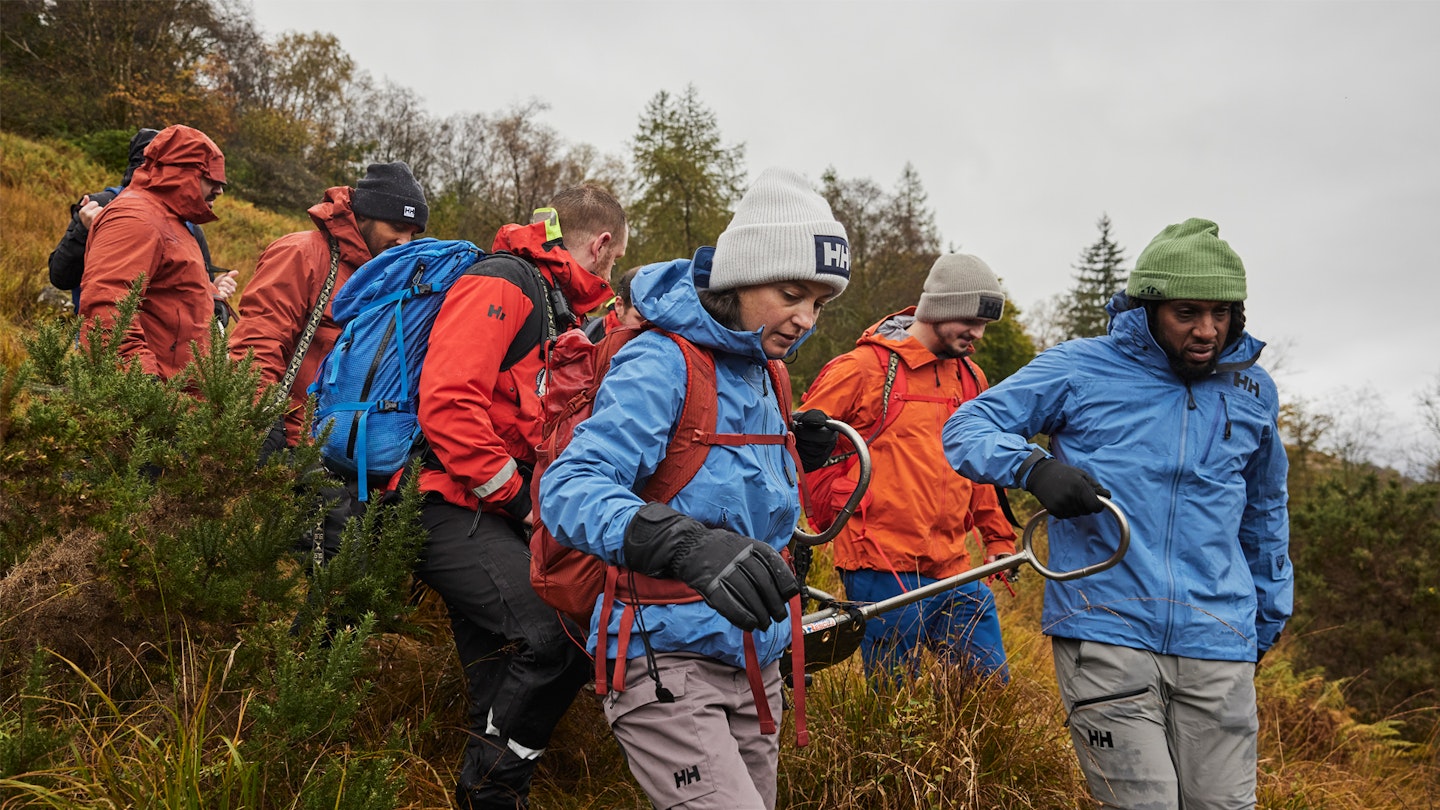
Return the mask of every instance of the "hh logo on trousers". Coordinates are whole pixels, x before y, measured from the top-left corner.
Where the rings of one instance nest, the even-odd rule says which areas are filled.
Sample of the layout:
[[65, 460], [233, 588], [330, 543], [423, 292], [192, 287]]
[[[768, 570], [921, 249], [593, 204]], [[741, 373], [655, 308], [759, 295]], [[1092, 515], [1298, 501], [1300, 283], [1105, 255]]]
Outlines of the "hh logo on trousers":
[[1105, 748], [1113, 748], [1114, 746], [1112, 733], [1108, 731], [1100, 731], [1092, 729], [1088, 733], [1090, 747]]
[[701, 774], [698, 764], [686, 770], [682, 770], [674, 772], [675, 784], [677, 788], [686, 786], [692, 783], [701, 781]]
[[850, 272], [850, 255], [847, 241], [843, 237], [824, 235], [815, 235], [816, 263], [816, 274], [827, 274], [841, 276], [848, 279]]

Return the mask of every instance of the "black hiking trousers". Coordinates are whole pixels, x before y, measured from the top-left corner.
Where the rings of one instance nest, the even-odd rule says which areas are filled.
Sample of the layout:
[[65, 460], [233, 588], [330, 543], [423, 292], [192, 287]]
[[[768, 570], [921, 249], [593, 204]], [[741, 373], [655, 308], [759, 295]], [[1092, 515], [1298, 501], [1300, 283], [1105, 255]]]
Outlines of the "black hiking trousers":
[[414, 573], [442, 597], [449, 613], [459, 658], [468, 684], [470, 732], [455, 795], [461, 808], [525, 808], [536, 759], [548, 744], [550, 736], [590, 674], [591, 665], [583, 647], [586, 633], [536, 596], [529, 579], [529, 552], [522, 525], [505, 516], [473, 511], [452, 505], [433, 493], [426, 495], [420, 518], [429, 535]]

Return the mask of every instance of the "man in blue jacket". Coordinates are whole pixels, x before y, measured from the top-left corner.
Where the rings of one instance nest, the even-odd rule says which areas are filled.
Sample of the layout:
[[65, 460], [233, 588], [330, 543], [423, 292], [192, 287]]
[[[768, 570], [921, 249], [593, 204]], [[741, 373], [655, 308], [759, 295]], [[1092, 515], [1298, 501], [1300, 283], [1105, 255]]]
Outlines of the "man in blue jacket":
[[[1071, 582], [1047, 582], [1042, 624], [1052, 640], [1057, 677], [1078, 758], [1094, 797], [1106, 808], [1251, 808], [1255, 807], [1257, 722], [1253, 676], [1258, 661], [1275, 642], [1292, 610], [1293, 576], [1288, 555], [1287, 460], [1277, 427], [1278, 399], [1274, 382], [1257, 363], [1263, 344], [1244, 331], [1245, 270], [1212, 221], [1193, 219], [1164, 229], [1140, 255], [1126, 289], [1111, 300], [1109, 335], [1063, 343], [955, 412], [942, 433], [948, 461], [972, 480], [1027, 488], [1051, 514], [1050, 567], [1066, 571], [1104, 559], [1115, 550], [1119, 532], [1098, 497], [1111, 497], [1132, 522], [1131, 548], [1117, 567]], [[1050, 435], [1049, 452], [1026, 439], [1040, 432]]]

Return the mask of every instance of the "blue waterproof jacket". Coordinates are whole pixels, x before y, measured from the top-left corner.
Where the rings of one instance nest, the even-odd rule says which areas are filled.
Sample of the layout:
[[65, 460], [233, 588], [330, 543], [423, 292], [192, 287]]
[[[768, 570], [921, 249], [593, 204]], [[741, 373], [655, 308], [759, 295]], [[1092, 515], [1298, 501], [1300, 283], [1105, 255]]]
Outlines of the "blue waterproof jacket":
[[[1120, 293], [1110, 304], [1111, 323], [1108, 336], [1068, 341], [1042, 353], [1020, 371], [961, 407], [948, 421], [942, 433], [948, 461], [962, 474], [975, 480], [1022, 487], [1038, 447], [1025, 437], [1048, 433], [1054, 458], [1087, 471], [1109, 490], [1132, 524], [1131, 546], [1122, 562], [1110, 570], [1069, 582], [1047, 582], [1042, 622], [1046, 634], [1208, 660], [1253, 661], [1273, 644], [1292, 612], [1293, 574], [1288, 556], [1287, 459], [1277, 430], [1278, 398], [1273, 380], [1256, 363], [1264, 344], [1246, 334], [1222, 352], [1216, 374], [1187, 384], [1175, 372], [1147, 325], [1146, 312]], [[1049, 568], [1067, 571], [1103, 560], [1117, 547], [1118, 529], [1108, 511], [1096, 515], [1049, 522]]]
[[[625, 565], [623, 542], [629, 523], [644, 503], [637, 494], [662, 459], [682, 406], [687, 375], [682, 352], [667, 336], [646, 331], [620, 349], [598, 390], [592, 415], [578, 426], [571, 442], [544, 474], [540, 483], [540, 508], [546, 524], [560, 543], [602, 557], [611, 564]], [[717, 433], [785, 434], [789, 415], [782, 415], [766, 369], [760, 331], [745, 334], [722, 327], [702, 307], [696, 293], [696, 275], [706, 284], [714, 248], [702, 247], [692, 259], [646, 265], [632, 281], [632, 299], [642, 315], [660, 327], [714, 352], [718, 394]], [[710, 527], [722, 527], [782, 549], [788, 544], [799, 515], [795, 465], [783, 445], [712, 446], [701, 471], [668, 505]], [[744, 668], [743, 632], [703, 602], [639, 607], [639, 618], [655, 652], [694, 652]], [[790, 624], [785, 620], [755, 634], [758, 659], [763, 666], [779, 658], [790, 641]], [[615, 603], [605, 655], [616, 659], [622, 605]], [[632, 659], [644, 655], [638, 625], [625, 656]], [[600, 611], [597, 603], [588, 643], [594, 655]]]

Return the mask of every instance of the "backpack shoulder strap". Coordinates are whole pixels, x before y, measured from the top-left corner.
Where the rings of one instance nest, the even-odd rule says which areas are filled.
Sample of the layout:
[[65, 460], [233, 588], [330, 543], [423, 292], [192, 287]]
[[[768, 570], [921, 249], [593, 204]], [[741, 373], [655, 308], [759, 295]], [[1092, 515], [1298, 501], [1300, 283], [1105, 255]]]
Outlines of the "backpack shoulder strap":
[[465, 271], [465, 275], [481, 275], [506, 279], [524, 291], [532, 303], [532, 310], [503, 357], [500, 367], [502, 371], [508, 370], [544, 342], [554, 339], [558, 334], [555, 313], [551, 305], [548, 284], [535, 266], [521, 257], [507, 252], [490, 253]]
[[340, 255], [340, 249], [337, 238], [327, 232], [326, 236], [329, 248], [329, 265], [328, 272], [310, 312], [305, 326], [297, 342], [286, 371], [276, 393], [277, 406], [288, 401], [291, 389], [300, 367], [317, 331], [337, 280]]
[[897, 419], [904, 404], [904, 398], [908, 388], [907, 378], [900, 370], [900, 357], [899, 353], [875, 343], [871, 344], [881, 364], [886, 365], [886, 374], [882, 394], [882, 411], [880, 420], [875, 430], [867, 440], [867, 444], [873, 443], [887, 427]]
[[665, 455], [640, 495], [647, 500], [664, 503], [673, 499], [696, 475], [707, 457], [710, 445], [702, 440], [705, 435], [713, 435], [717, 423], [718, 395], [714, 357], [682, 336], [657, 328], [659, 333], [671, 339], [681, 351], [686, 367], [686, 387], [679, 417]]
[[982, 370], [967, 357], [960, 360], [961, 364], [965, 370], [969, 372], [968, 378], [962, 378], [962, 383], [964, 402], [974, 398], [984, 391], [988, 389], [988, 381]]

